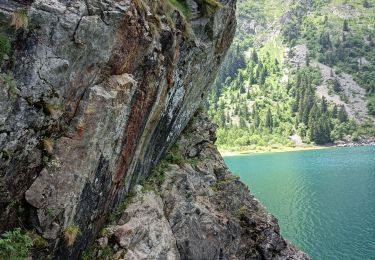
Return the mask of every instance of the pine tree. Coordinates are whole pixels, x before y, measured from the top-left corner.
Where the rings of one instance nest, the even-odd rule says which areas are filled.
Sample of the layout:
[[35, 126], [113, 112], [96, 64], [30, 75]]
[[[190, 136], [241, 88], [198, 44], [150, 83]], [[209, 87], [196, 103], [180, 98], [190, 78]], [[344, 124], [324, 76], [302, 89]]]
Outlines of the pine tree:
[[306, 56], [306, 61], [305, 62], [307, 67], [309, 67], [310, 63], [310, 59], [308, 53]]
[[337, 105], [334, 105], [332, 111], [331, 115], [332, 115], [333, 118], [337, 118], [338, 114], [338, 110]]
[[258, 56], [256, 51], [254, 50], [256, 49], [254, 49], [251, 56], [251, 60], [255, 63], [258, 63]]
[[315, 129], [317, 122], [317, 121], [319, 117], [319, 110], [316, 104], [315, 103], [310, 111], [308, 125], [307, 125], [309, 130], [310, 136], [309, 134], [310, 139], [314, 140], [315, 133]]
[[330, 136], [331, 129], [329, 121], [329, 119], [327, 116], [323, 116], [319, 118], [315, 125], [312, 136], [313, 141], [317, 144], [325, 144], [330, 142], [331, 141]]
[[251, 99], [251, 94], [249, 90], [247, 92], [247, 98], [246, 96], [247, 100], [249, 100]]
[[253, 123], [256, 130], [259, 127], [260, 123], [259, 113], [258, 112], [254, 103], [253, 108], [252, 116], [253, 118]]
[[349, 30], [348, 20], [347, 22], [346, 18], [343, 23], [343, 31], [348, 32]]
[[242, 128], [246, 128], [246, 123], [243, 117], [240, 117], [239, 123], [239, 127]]
[[326, 99], [324, 95], [322, 98], [322, 112], [323, 114], [327, 113], [328, 108], [328, 104]]
[[273, 125], [273, 121], [272, 114], [270, 108], [269, 108], [266, 115], [265, 122], [265, 126], [272, 131]]
[[340, 122], [347, 122], [348, 120], [348, 115], [347, 113], [344, 105], [341, 105], [339, 110], [338, 113], [338, 118]]
[[304, 97], [300, 105], [300, 121], [304, 123], [306, 126], [308, 123], [308, 117], [311, 109], [314, 103], [315, 97], [315, 93], [311, 87], [308, 87], [305, 92]]

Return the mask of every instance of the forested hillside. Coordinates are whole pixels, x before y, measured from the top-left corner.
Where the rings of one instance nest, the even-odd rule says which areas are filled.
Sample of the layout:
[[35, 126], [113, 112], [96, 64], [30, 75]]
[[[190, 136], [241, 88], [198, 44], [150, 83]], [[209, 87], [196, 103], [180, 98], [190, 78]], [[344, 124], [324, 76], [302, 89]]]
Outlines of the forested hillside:
[[238, 26], [235, 40], [216, 80], [207, 105], [209, 115], [220, 127], [218, 134], [218, 145], [222, 148], [241, 148], [293, 146], [303, 144], [323, 144], [346, 140], [354, 141], [374, 136], [375, 94], [375, 0], [345, 1], [312, 1], [306, 0], [292, 1], [264, 0], [254, 1], [244, 0], [239, 2], [237, 10]]

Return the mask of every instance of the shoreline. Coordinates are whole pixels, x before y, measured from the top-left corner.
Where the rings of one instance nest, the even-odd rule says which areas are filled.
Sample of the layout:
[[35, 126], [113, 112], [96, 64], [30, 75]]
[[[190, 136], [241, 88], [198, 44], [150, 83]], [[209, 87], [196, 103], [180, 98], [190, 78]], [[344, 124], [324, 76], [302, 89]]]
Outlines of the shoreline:
[[244, 148], [243, 150], [228, 150], [220, 148], [218, 148], [219, 151], [222, 156], [225, 157], [244, 155], [262, 154], [269, 153], [277, 153], [290, 152], [294, 152], [308, 150], [317, 150], [331, 148], [336, 146], [298, 146], [296, 147], [279, 147], [277, 148], [265, 147], [262, 149], [248, 149]]
[[310, 145], [291, 147], [287, 146], [283, 146], [275, 148], [269, 147], [260, 147], [256, 148], [236, 147], [240, 149], [227, 150], [229, 149], [217, 148], [222, 156], [225, 157], [244, 155], [264, 154], [267, 153], [274, 153], [293, 152], [309, 150], [317, 150], [333, 148], [349, 147], [368, 146], [375, 146], [375, 142], [372, 140], [369, 142], [364, 141], [356, 142], [342, 142], [337, 144], [325, 145], [324, 146]]

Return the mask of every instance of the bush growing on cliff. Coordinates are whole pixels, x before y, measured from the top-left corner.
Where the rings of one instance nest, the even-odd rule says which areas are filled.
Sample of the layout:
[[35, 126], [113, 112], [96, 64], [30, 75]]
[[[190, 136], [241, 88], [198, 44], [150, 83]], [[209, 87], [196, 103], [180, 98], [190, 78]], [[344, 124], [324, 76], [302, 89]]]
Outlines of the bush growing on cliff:
[[170, 149], [167, 154], [165, 158], [166, 162], [173, 164], [182, 165], [184, 163], [184, 159], [179, 150], [177, 144], [174, 144]]
[[11, 47], [10, 42], [8, 38], [4, 33], [0, 33], [0, 67], [2, 64], [3, 60], [5, 56], [9, 54]]
[[12, 76], [8, 74], [0, 73], [0, 82], [2, 82], [7, 88], [8, 86], [8, 95], [13, 101], [17, 96], [17, 90], [15, 81]]
[[19, 228], [6, 232], [1, 235], [0, 244], [0, 259], [9, 259], [13, 260], [20, 259], [24, 259], [27, 255], [27, 253], [29, 249], [33, 244], [32, 239], [25, 233]]
[[64, 238], [68, 246], [72, 246], [76, 240], [77, 237], [80, 232], [79, 227], [75, 225], [69, 225], [64, 231]]
[[169, 0], [169, 2], [172, 6], [176, 7], [178, 11], [179, 11], [183, 14], [185, 18], [189, 18], [189, 10], [185, 0]]

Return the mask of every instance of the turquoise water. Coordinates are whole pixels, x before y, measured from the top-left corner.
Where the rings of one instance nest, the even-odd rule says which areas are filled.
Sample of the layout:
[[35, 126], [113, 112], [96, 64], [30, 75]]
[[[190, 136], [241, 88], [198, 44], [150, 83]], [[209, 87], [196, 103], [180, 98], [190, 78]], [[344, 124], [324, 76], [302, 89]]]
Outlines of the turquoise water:
[[337, 259], [342, 260], [375, 259], [375, 147], [356, 147], [352, 148], [337, 148], [296, 152], [276, 153], [230, 157], [225, 158], [226, 163], [233, 173], [240, 176], [241, 180], [249, 186], [251, 191], [273, 215], [278, 218], [282, 235], [310, 255], [313, 259], [326, 260]]

